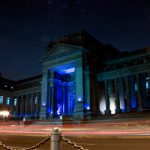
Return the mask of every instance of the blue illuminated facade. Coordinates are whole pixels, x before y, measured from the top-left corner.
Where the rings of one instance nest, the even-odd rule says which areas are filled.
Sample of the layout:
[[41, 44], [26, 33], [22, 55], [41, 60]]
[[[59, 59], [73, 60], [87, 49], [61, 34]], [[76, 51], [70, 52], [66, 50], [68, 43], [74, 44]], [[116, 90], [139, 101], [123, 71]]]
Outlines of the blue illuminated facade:
[[48, 88], [47, 105], [47, 109], [46, 107], [47, 115], [45, 116], [50, 117], [56, 117], [60, 116], [65, 115], [71, 116], [73, 113], [74, 109], [75, 93], [75, 89], [74, 80], [73, 78], [74, 72], [70, 72], [65, 74], [60, 74], [56, 72], [52, 72], [54, 73], [54, 78], [49, 78], [48, 81]]
[[32, 119], [49, 120], [56, 118], [60, 119], [67, 118], [71, 120], [78, 120], [89, 119], [107, 114], [113, 115], [121, 113], [149, 110], [150, 108], [150, 48], [143, 49], [128, 53], [126, 52], [120, 52], [110, 45], [104, 45], [102, 44], [86, 32], [82, 30], [82, 32], [72, 34], [61, 39], [49, 43], [45, 55], [39, 60], [42, 67], [42, 73], [41, 75], [18, 81], [14, 81], [8, 80], [0, 76], [0, 109], [6, 108], [10, 110], [13, 117], [18, 117], [22, 118], [24, 117]]
[[[42, 58], [41, 62], [43, 66], [43, 72], [44, 72], [42, 80], [43, 91], [42, 96], [42, 103], [43, 103], [47, 104], [45, 106], [41, 106], [41, 119], [54, 118], [52, 117], [68, 116], [72, 117], [78, 115], [76, 116], [83, 118], [84, 116], [83, 86], [83, 82], [82, 57], [82, 47], [76, 46], [72, 46], [71, 49], [67, 46], [63, 44], [60, 44], [56, 46], [58, 47], [51, 50], [52, 51], [51, 55]], [[65, 52], [66, 54], [67, 55], [63, 56], [64, 52], [60, 52], [62, 48], [66, 50]], [[61, 59], [62, 63], [60, 63], [59, 56], [61, 56], [60, 59]], [[62, 57], [60, 54], [62, 53]], [[58, 55], [58, 57], [55, 56]], [[73, 52], [72, 50], [73, 47]], [[77, 110], [80, 109], [82, 110]]]
[[[94, 51], [99, 55], [96, 47], [102, 48], [103, 46], [87, 33], [83, 31], [84, 32], [77, 33], [63, 39], [49, 43], [47, 53], [42, 57], [40, 61], [42, 65], [43, 70], [42, 81], [42, 90], [41, 97], [42, 103], [46, 104], [45, 106], [41, 105], [40, 119], [44, 119], [62, 116], [66, 116], [72, 118], [82, 119], [86, 118], [91, 119], [91, 114], [96, 115], [98, 114], [98, 109], [93, 106], [97, 104], [90, 101], [97, 101], [96, 93], [91, 95], [91, 90], [95, 90], [95, 86], [94, 80], [96, 80], [96, 69], [94, 66], [92, 69], [93, 61], [98, 60], [95, 56]], [[95, 43], [94, 47], [91, 45], [90, 40]], [[94, 84], [94, 87], [91, 89], [91, 83]]]

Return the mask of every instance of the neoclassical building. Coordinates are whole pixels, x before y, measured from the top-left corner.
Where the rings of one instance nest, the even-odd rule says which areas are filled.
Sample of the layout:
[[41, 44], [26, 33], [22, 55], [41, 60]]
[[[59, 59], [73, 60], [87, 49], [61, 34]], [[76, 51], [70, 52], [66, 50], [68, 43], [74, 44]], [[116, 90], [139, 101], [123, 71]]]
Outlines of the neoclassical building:
[[90, 119], [95, 116], [100, 117], [102, 115], [123, 113], [150, 109], [150, 48], [146, 48], [132, 52], [120, 52], [111, 45], [105, 45], [101, 43], [85, 31], [81, 31], [64, 37], [64, 38], [50, 42], [47, 47], [45, 54], [40, 60], [40, 64], [42, 65], [42, 71], [41, 75], [18, 81], [11, 81], [0, 76], [0, 109], [8, 109], [11, 113], [13, 117], [37, 118], [42, 120], [65, 116], [76, 119]]

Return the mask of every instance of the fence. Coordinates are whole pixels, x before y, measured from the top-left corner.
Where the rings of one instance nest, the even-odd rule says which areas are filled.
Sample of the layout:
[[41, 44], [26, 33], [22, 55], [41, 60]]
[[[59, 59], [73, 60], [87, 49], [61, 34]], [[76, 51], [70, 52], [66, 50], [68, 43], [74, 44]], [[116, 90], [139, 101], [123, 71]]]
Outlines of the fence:
[[75, 149], [80, 150], [89, 150], [84, 148], [83, 147], [76, 144], [77, 143], [72, 142], [67, 138], [62, 135], [61, 136], [61, 132], [58, 128], [54, 128], [52, 131], [51, 136], [49, 136], [37, 144], [31, 147], [27, 148], [23, 148], [8, 146], [6, 145], [2, 142], [0, 142], [0, 147], [2, 147], [7, 150], [37, 150], [37, 148], [41, 147], [43, 145], [49, 141], [50, 141], [51, 145], [50, 143], [50, 150], [61, 150], [60, 146], [61, 144], [61, 140], [62, 140], [70, 145]]

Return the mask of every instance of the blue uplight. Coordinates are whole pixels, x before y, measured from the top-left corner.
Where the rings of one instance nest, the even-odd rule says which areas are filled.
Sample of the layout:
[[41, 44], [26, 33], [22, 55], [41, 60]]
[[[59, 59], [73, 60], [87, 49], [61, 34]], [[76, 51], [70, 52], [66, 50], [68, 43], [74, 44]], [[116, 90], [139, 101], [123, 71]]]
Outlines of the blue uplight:
[[136, 102], [136, 98], [132, 96], [131, 99], [131, 106], [132, 108], [136, 108], [136, 104], [137, 106]]
[[121, 112], [124, 112], [122, 113], [126, 112], [126, 110], [124, 107], [122, 110], [121, 108]]
[[49, 108], [51, 107], [47, 108], [47, 112], [50, 113], [51, 113], [51, 108]]
[[42, 106], [46, 106], [46, 103], [44, 102], [42, 102]]
[[90, 105], [88, 104], [84, 104], [84, 108], [87, 110], [90, 110]]
[[90, 110], [90, 107], [88, 106], [85, 108], [88, 110]]
[[60, 115], [62, 111], [62, 105], [61, 104], [57, 104], [57, 109], [58, 107], [57, 111], [57, 115]]
[[81, 97], [78, 97], [78, 102], [81, 102], [82, 101]]

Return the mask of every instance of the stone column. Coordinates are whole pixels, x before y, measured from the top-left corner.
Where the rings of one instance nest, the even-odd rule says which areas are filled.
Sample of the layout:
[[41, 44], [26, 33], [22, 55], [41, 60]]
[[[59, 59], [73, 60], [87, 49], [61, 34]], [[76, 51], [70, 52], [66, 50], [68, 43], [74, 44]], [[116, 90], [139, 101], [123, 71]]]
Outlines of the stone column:
[[73, 115], [74, 107], [75, 94], [74, 87], [74, 82], [71, 88], [71, 100], [72, 98], [71, 105], [71, 117]]
[[18, 104], [19, 110], [19, 115], [21, 118], [22, 111], [22, 107], [21, 96], [17, 97], [19, 98], [18, 100], [19, 102], [19, 106]]
[[34, 93], [33, 96], [32, 104], [33, 108], [32, 106], [33, 112], [33, 118], [35, 118], [35, 101], [36, 93]]
[[91, 119], [91, 109], [90, 94], [90, 73], [89, 66], [86, 64], [84, 72], [84, 87], [85, 101], [86, 109], [85, 107], [86, 111], [86, 114], [85, 115], [87, 119]]
[[37, 112], [38, 108], [37, 105], [38, 107], [38, 93], [36, 93], [34, 97], [34, 105], [33, 103], [34, 107], [34, 117], [37, 118], [37, 114], [38, 110]]
[[51, 117], [53, 117], [55, 113], [54, 110], [55, 112], [54, 105], [54, 71], [50, 71], [50, 75], [49, 86], [49, 90], [50, 88], [49, 93], [49, 105], [51, 109], [50, 116]]
[[20, 117], [22, 117], [23, 113], [23, 102], [22, 104], [23, 100], [23, 96], [20, 96]]
[[25, 115], [27, 118], [28, 114], [28, 95], [26, 93], [25, 100]]
[[127, 75], [125, 78], [126, 94], [127, 105], [126, 108], [126, 112], [131, 112], [131, 107], [130, 94], [130, 85], [129, 80]]
[[28, 109], [28, 116], [30, 119], [31, 111], [31, 107], [30, 109], [31, 105], [30, 107], [31, 94], [28, 94], [27, 98], [28, 96], [28, 107], [27, 105]]
[[65, 109], [65, 115], [68, 115], [68, 84], [66, 82], [65, 93], [65, 103], [64, 101]]
[[118, 86], [118, 82], [117, 78], [115, 79], [114, 80], [115, 91], [116, 103], [116, 113], [120, 113], [120, 104], [119, 95]]
[[40, 105], [40, 92], [38, 92], [37, 95], [37, 99], [36, 108], [36, 112], [35, 110], [37, 118], [39, 117]]
[[7, 97], [5, 96], [3, 96], [3, 108], [7, 107], [6, 106], [6, 101]]
[[22, 98], [22, 112], [24, 118], [25, 115], [25, 95], [23, 95]]
[[47, 95], [48, 90], [47, 92], [48, 88], [47, 90], [48, 84], [48, 70], [43, 70], [42, 80], [42, 84], [41, 89], [42, 87], [41, 92], [42, 92], [41, 95], [41, 107], [40, 116], [40, 120], [42, 120], [46, 119], [46, 109], [47, 97], [48, 93]]
[[70, 99], [71, 101], [70, 97], [70, 93], [71, 95], [70, 90], [70, 86], [68, 84], [67, 95], [67, 106], [68, 110], [67, 111], [67, 115], [70, 115], [70, 108], [71, 110], [70, 103]]
[[145, 106], [146, 108], [148, 105], [148, 103], [146, 93], [146, 77], [147, 79], [146, 73], [144, 73], [142, 74], [141, 87], [142, 98], [143, 104], [143, 110]]
[[84, 118], [84, 107], [83, 100], [84, 102], [83, 95], [83, 70], [82, 63], [80, 66], [76, 66], [75, 73], [75, 88], [76, 94], [75, 103], [74, 112], [73, 116], [80, 120]]
[[123, 83], [123, 79], [121, 78], [119, 78], [119, 94], [120, 104], [120, 108], [122, 111], [123, 113], [125, 109], [124, 95]]
[[109, 95], [108, 88], [109, 80], [106, 80], [104, 81], [105, 85], [105, 95], [106, 103], [106, 107], [105, 114], [111, 114], [110, 107]]
[[34, 114], [33, 113], [33, 99], [34, 95], [35, 94], [31, 93], [30, 98], [30, 116], [32, 119]]
[[17, 96], [16, 99], [17, 99], [16, 108], [15, 107], [16, 113], [16, 118], [19, 114], [19, 96]]
[[31, 111], [31, 92], [28, 96], [28, 116], [30, 117], [32, 112]]
[[29, 105], [30, 107], [29, 100], [29, 94], [26, 94], [25, 106], [25, 110], [26, 118], [28, 118], [29, 112]]
[[66, 108], [65, 103], [65, 84], [64, 82], [61, 90], [62, 90], [62, 104], [63, 110], [62, 114], [65, 115], [66, 111], [65, 113], [65, 106]]
[[12, 109], [12, 113], [14, 117], [15, 111], [14, 100], [14, 96], [11, 96], [10, 99], [10, 108]]
[[138, 103], [138, 111], [143, 111], [142, 99], [141, 92], [141, 87], [139, 74], [136, 74], [136, 80], [138, 89], [137, 89]]

